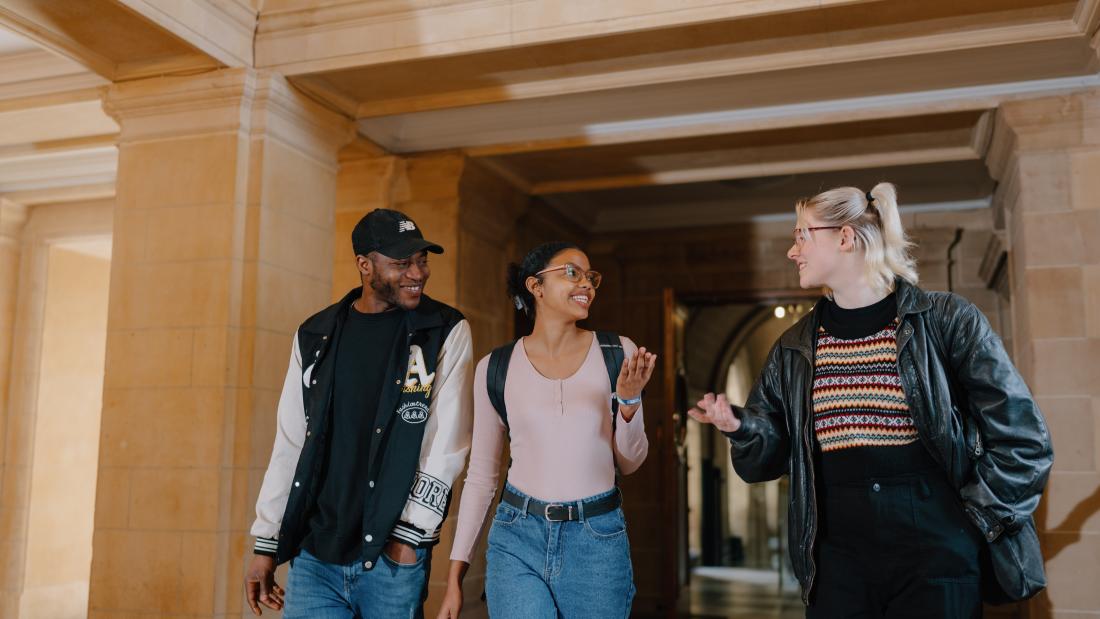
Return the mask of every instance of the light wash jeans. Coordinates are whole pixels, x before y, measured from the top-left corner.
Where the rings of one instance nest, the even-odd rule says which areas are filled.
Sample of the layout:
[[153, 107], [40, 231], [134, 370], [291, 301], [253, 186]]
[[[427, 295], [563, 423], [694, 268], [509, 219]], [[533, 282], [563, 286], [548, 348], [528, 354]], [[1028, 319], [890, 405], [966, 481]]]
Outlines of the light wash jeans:
[[[628, 617], [635, 592], [631, 559], [623, 512], [619, 509], [588, 519], [580, 511], [580, 520], [567, 522], [550, 522], [538, 516], [527, 514], [509, 504], [501, 503], [496, 510], [488, 539], [486, 591], [489, 612], [491, 619], [555, 619], [594, 618], [607, 619]], [[612, 490], [585, 500], [604, 497], [616, 491]], [[510, 485], [511, 491], [522, 497], [527, 497]]]
[[288, 578], [283, 619], [422, 619], [425, 594], [430, 565], [430, 549], [416, 549], [416, 562], [408, 565], [395, 563], [382, 552], [372, 571], [364, 569], [362, 562], [340, 565], [323, 562], [304, 550], [293, 561]]

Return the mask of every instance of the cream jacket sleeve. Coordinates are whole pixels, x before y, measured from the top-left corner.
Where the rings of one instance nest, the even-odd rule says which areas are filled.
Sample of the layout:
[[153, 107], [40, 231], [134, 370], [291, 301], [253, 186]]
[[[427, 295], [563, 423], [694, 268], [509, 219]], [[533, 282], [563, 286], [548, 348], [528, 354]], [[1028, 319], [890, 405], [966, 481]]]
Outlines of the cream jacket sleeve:
[[436, 377], [429, 404], [430, 412], [425, 429], [417, 472], [409, 497], [396, 526], [390, 534], [392, 538], [417, 546], [438, 541], [442, 523], [450, 502], [453, 483], [462, 470], [470, 447], [473, 421], [472, 410], [472, 341], [469, 323], [463, 320], [452, 328], [441, 349], [436, 367]]

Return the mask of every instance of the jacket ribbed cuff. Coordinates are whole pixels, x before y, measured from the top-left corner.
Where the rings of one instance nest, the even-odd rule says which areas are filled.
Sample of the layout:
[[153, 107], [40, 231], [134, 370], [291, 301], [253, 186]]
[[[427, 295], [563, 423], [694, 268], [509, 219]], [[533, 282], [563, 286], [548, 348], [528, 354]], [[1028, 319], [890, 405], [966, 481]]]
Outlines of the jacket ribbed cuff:
[[255, 541], [253, 552], [255, 554], [273, 557], [277, 555], [278, 541], [276, 538], [267, 538], [257, 537]]
[[390, 538], [410, 545], [414, 547], [421, 547], [433, 545], [439, 541], [440, 533], [438, 529], [430, 534], [419, 528], [409, 523], [403, 521], [399, 521], [390, 534]]

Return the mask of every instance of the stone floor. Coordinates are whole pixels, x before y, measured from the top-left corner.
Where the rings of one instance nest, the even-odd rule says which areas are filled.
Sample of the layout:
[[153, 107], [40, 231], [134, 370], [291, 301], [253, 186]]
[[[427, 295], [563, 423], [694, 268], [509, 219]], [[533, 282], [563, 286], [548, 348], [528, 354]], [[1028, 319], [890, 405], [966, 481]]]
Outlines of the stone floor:
[[692, 574], [691, 585], [681, 592], [678, 616], [692, 619], [803, 619], [804, 608], [796, 585], [790, 582], [780, 591], [778, 573], [771, 571], [736, 568], [696, 568]]

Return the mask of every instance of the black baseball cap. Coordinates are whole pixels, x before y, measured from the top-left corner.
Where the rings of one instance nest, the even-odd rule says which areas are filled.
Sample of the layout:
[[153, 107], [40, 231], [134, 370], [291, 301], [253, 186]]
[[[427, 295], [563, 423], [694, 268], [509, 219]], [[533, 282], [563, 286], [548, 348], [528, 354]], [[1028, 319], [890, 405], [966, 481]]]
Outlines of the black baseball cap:
[[376, 251], [389, 258], [403, 259], [424, 250], [438, 254], [444, 253], [440, 245], [425, 240], [418, 226], [406, 215], [398, 211], [387, 209], [375, 209], [362, 218], [355, 227], [352, 233], [352, 244], [356, 255], [366, 255]]

